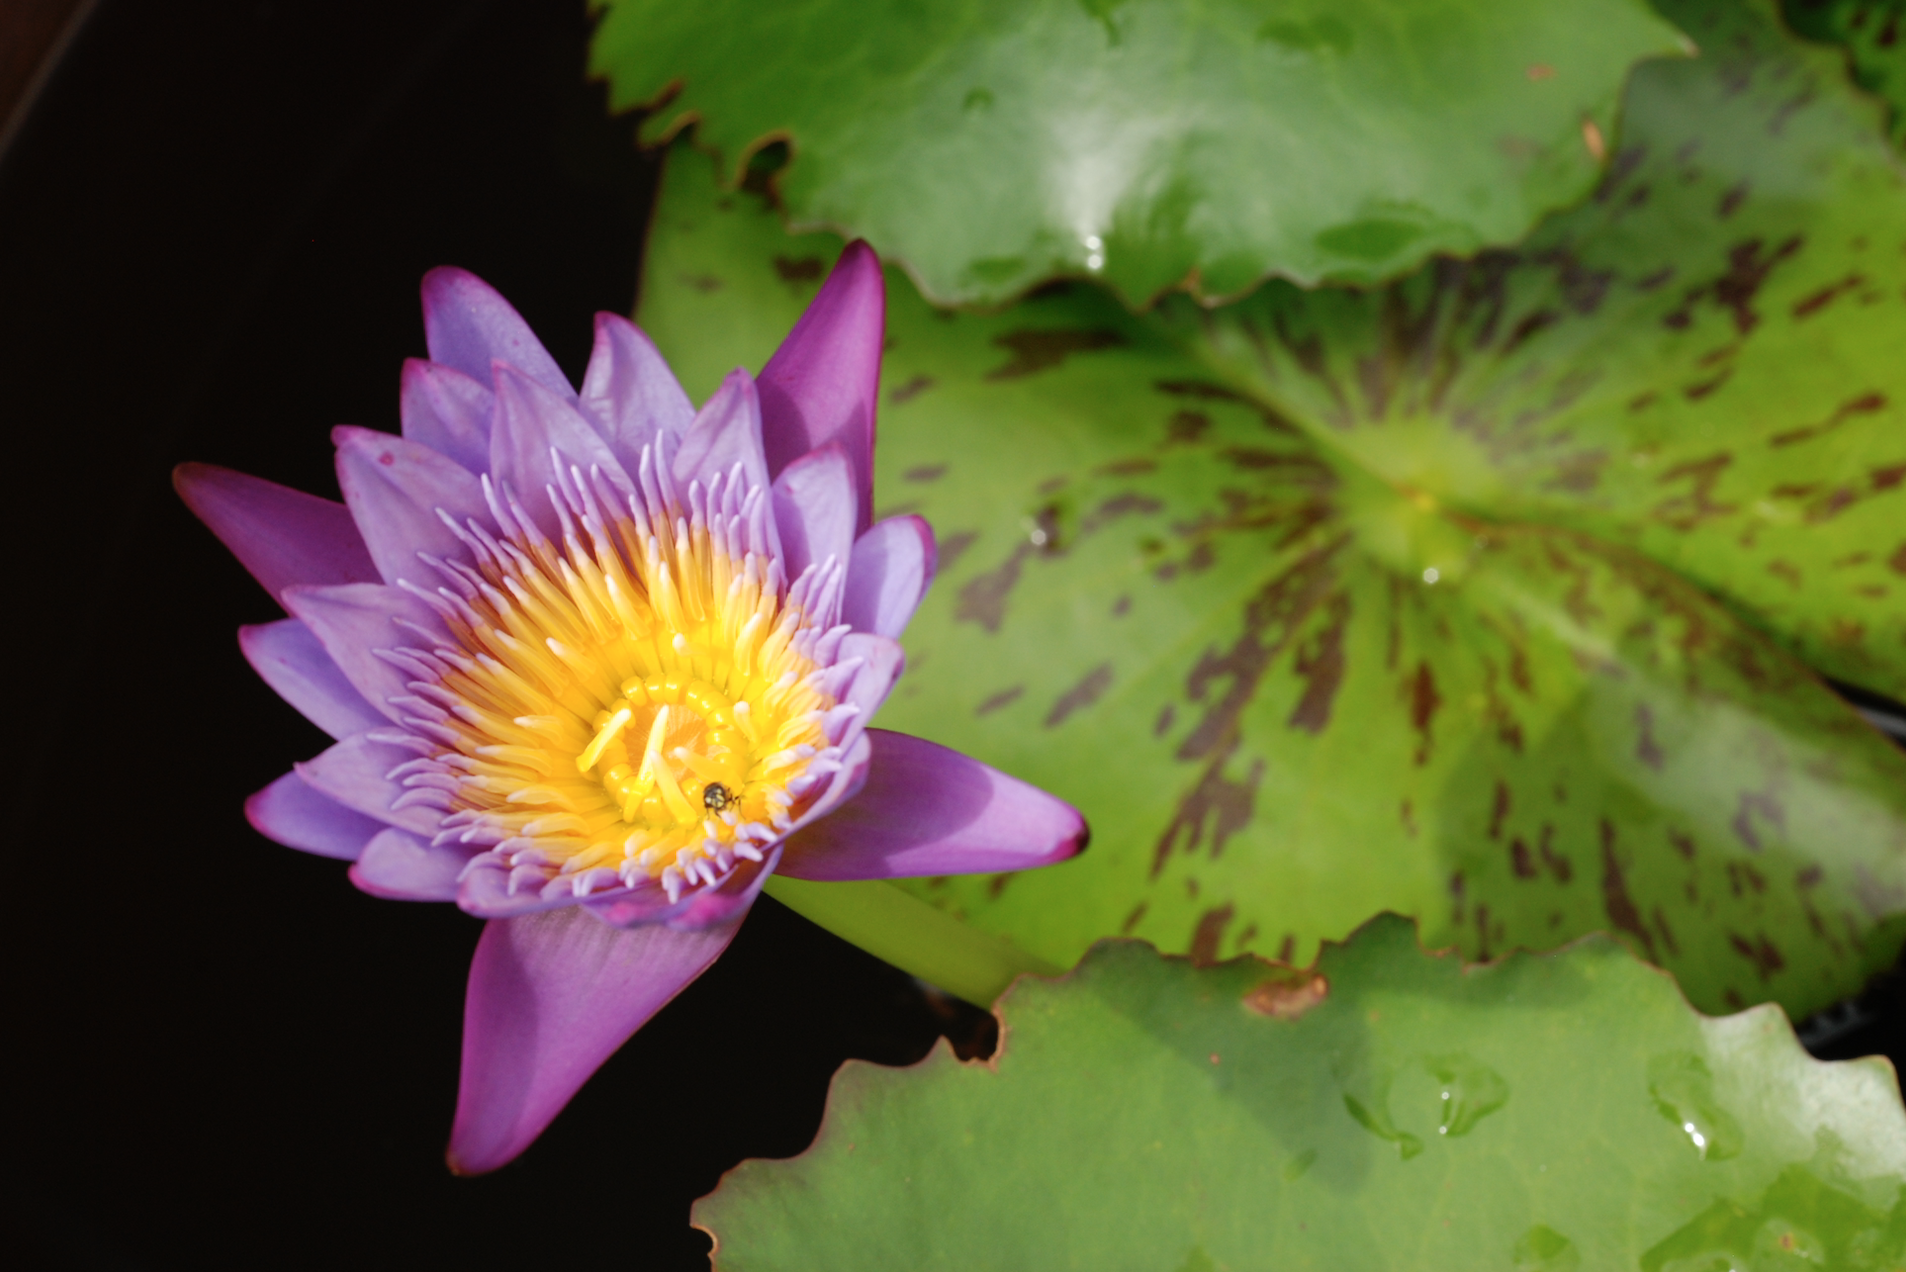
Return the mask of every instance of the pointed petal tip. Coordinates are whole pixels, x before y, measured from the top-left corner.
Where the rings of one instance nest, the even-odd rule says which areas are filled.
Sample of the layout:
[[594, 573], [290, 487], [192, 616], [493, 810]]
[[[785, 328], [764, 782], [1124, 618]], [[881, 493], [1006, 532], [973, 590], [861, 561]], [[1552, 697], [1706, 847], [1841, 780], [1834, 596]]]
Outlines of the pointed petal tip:
[[844, 250], [822, 287], [759, 375], [764, 445], [771, 476], [776, 476], [793, 461], [831, 441], [840, 441], [852, 458], [859, 495], [855, 530], [862, 533], [871, 523], [872, 457], [881, 355], [885, 326], [885, 287], [877, 256], [863, 241], [857, 241]]
[[1064, 801], [1058, 801], [1069, 811], [1076, 822], [1076, 830], [1068, 837], [1062, 839], [1055, 848], [1052, 860], [1055, 864], [1083, 854], [1089, 846], [1091, 839], [1091, 826], [1077, 809]]
[[487, 923], [472, 962], [465, 1004], [462, 1059], [457, 1104], [446, 1162], [453, 1173], [475, 1175], [499, 1168], [525, 1151], [603, 1061], [713, 962], [733, 936], [733, 926], [697, 933], [677, 933], [657, 925], [619, 931], [574, 911]]
[[576, 391], [521, 315], [494, 287], [468, 271], [452, 266], [441, 266], [427, 272], [420, 286], [427, 348], [432, 361], [480, 379], [492, 359], [504, 358], [541, 384], [573, 401]]
[[176, 493], [189, 502], [188, 489], [203, 479], [203, 471], [212, 466], [196, 461], [187, 461], [175, 465], [171, 472], [172, 483]]
[[375, 580], [379, 576], [345, 505], [218, 465], [188, 462], [173, 469], [174, 488], [182, 500], [275, 599], [292, 584], [335, 584]]
[[865, 785], [855, 797], [792, 836], [781, 872], [795, 878], [823, 881], [1010, 872], [1053, 865], [1079, 855], [1090, 834], [1082, 814], [1066, 801], [960, 753], [917, 737], [871, 728], [872, 760]]
[[444, 289], [466, 281], [486, 286], [476, 275], [460, 267], [452, 265], [440, 265], [430, 269], [424, 274], [420, 286], [421, 293], [427, 298], [435, 291], [439, 292]]
[[454, 1144], [446, 1146], [444, 1153], [446, 1167], [452, 1175], [461, 1178], [471, 1178], [486, 1174], [498, 1168], [502, 1163], [491, 1165], [477, 1166], [465, 1162], [459, 1155]]
[[247, 798], [242, 809], [249, 824], [261, 835], [278, 844], [323, 857], [354, 862], [382, 828], [381, 824], [340, 804], [310, 787], [295, 771], [282, 776]]
[[201, 520], [206, 520], [206, 514], [201, 509], [202, 502], [209, 497], [215, 497], [219, 487], [228, 484], [234, 479], [243, 479], [246, 475], [222, 466], [198, 461], [185, 461], [174, 466], [171, 476], [174, 491]]

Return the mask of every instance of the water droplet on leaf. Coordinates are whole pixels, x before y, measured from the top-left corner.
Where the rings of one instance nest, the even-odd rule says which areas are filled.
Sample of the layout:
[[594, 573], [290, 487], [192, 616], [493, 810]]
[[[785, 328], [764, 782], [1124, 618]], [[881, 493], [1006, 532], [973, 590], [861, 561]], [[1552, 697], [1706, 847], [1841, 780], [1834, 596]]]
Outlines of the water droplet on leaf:
[[1381, 1139], [1396, 1144], [1401, 1158], [1406, 1161], [1422, 1153], [1423, 1143], [1416, 1136], [1400, 1130], [1392, 1124], [1386, 1112], [1380, 1109], [1375, 1111], [1352, 1095], [1345, 1094], [1344, 1101], [1346, 1108], [1354, 1119], [1367, 1130]]
[[1704, 1160], [1724, 1160], [1740, 1153], [1745, 1139], [1739, 1123], [1714, 1100], [1712, 1076], [1702, 1058], [1691, 1053], [1673, 1053], [1657, 1057], [1649, 1064], [1649, 1089], [1659, 1113], [1675, 1126]]
[[1466, 1053], [1452, 1053], [1447, 1055], [1425, 1058], [1424, 1067], [1441, 1083], [1439, 1133], [1448, 1136], [1461, 1136], [1470, 1132], [1480, 1120], [1506, 1103], [1510, 1093], [1508, 1084], [1499, 1074]]
[[1568, 1238], [1545, 1225], [1535, 1225], [1516, 1242], [1513, 1252], [1515, 1272], [1573, 1272], [1581, 1265], [1580, 1253]]

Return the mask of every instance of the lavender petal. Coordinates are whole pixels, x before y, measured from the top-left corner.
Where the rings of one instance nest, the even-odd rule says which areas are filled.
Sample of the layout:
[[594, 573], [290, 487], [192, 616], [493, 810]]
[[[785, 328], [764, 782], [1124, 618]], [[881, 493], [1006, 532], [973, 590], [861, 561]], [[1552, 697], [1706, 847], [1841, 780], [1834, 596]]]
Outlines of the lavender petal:
[[380, 577], [346, 506], [241, 473], [207, 464], [187, 463], [174, 468], [173, 483], [181, 498], [275, 599], [289, 586], [374, 582]]
[[938, 557], [933, 530], [922, 517], [902, 516], [882, 520], [861, 536], [852, 549], [841, 618], [857, 630], [898, 639], [931, 585]]
[[492, 379], [491, 363], [501, 360], [568, 401], [576, 396], [561, 370], [519, 314], [489, 285], [466, 271], [452, 267], [439, 267], [426, 274], [421, 286], [427, 347], [432, 361], [449, 367], [484, 383]]
[[790, 877], [823, 881], [929, 876], [962, 873], [1000, 873], [1049, 865], [1076, 855], [1085, 845], [1088, 833], [1082, 816], [1066, 802], [962, 754], [908, 735], [870, 728], [872, 759], [866, 782], [855, 796], [789, 837], [780, 871]]
[[400, 387], [400, 418], [403, 437], [441, 453], [475, 474], [488, 470], [490, 420], [493, 412], [493, 395], [487, 384], [452, 368], [412, 357], [404, 362]]
[[387, 719], [363, 697], [324, 650], [314, 633], [298, 618], [289, 618], [269, 623], [239, 628], [239, 641], [242, 652], [257, 674], [284, 700], [335, 739], [386, 725]]
[[338, 481], [352, 514], [384, 581], [393, 584], [402, 579], [435, 585], [435, 577], [419, 558], [419, 553], [468, 562], [470, 551], [438, 514], [439, 508], [461, 525], [473, 518], [492, 532], [495, 528], [477, 476], [450, 458], [426, 446], [381, 432], [341, 425], [333, 430]]
[[877, 256], [863, 240], [848, 244], [823, 287], [758, 377], [765, 451], [770, 476], [776, 476], [798, 458], [831, 442], [840, 443], [852, 464], [856, 494], [855, 533], [863, 532], [871, 522], [872, 452], [885, 312], [884, 284]]
[[488, 923], [473, 960], [466, 1000], [462, 1070], [456, 1115], [447, 1157], [454, 1172], [477, 1175], [503, 1166], [530, 1144], [604, 1060], [717, 958], [733, 937], [737, 924], [686, 933], [655, 924], [624, 930], [599, 923], [579, 911], [573, 910]]
[[384, 828], [383, 823], [347, 808], [312, 788], [295, 772], [288, 772], [247, 799], [244, 807], [247, 820], [261, 834], [279, 844], [320, 856], [350, 861], [356, 860], [368, 842]]

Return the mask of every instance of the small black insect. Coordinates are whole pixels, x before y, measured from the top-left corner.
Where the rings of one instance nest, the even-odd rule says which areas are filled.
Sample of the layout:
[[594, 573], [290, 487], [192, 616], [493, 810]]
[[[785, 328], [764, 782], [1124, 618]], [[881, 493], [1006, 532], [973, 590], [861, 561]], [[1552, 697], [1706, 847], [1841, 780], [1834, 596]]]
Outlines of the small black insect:
[[737, 798], [725, 785], [717, 782], [708, 784], [703, 791], [703, 801], [706, 808], [719, 813]]

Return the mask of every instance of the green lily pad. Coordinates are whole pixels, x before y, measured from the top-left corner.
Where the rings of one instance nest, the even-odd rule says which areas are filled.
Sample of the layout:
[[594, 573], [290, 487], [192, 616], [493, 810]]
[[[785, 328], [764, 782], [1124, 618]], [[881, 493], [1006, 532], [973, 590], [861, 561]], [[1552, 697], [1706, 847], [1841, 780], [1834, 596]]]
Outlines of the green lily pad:
[[[940, 578], [905, 638], [911, 664], [880, 722], [961, 748], [1073, 800], [1093, 822], [1093, 848], [1071, 864], [1017, 875], [910, 882], [917, 894], [1051, 962], [1070, 966], [1097, 937], [1124, 932], [1209, 958], [1247, 949], [1301, 961], [1381, 908], [1419, 915], [1431, 940], [1480, 955], [1611, 928], [1682, 978], [1696, 1004], [1715, 1009], [1775, 998], [1799, 1016], [1857, 990], [1906, 937], [1906, 761], [1789, 656], [1708, 597], [1637, 553], [1552, 527], [1482, 523], [1404, 497], [1221, 380], [1145, 319], [1090, 286], [1049, 293], [993, 317], [936, 312], [893, 273], [876, 468], [880, 515], [916, 510], [933, 521], [941, 542]], [[819, 284], [839, 240], [786, 237], [758, 200], [718, 195], [708, 161], [682, 146], [671, 157], [651, 239], [639, 317], [697, 396], [738, 363], [758, 367]]]
[[1639, 0], [1340, 0], [1329, 4], [1188, 6], [1153, 0], [982, 0], [926, 6], [846, 0], [685, 6], [653, 0], [604, 0], [590, 68], [609, 79], [615, 107], [658, 104], [642, 135], [662, 139], [689, 121], [735, 179], [756, 146], [785, 138], [794, 152], [778, 191], [795, 228], [840, 228], [906, 264], [927, 295], [941, 302], [1000, 302], [1052, 277], [1096, 275], [1136, 302], [1184, 282], [1206, 296], [1237, 295], [1272, 273], [1306, 283], [1393, 278], [1439, 251], [1464, 253], [1520, 239], [1542, 215], [1583, 197], [1599, 175], [1624, 75], [1638, 59], [1686, 51], [1686, 42]]
[[1183, 329], [1227, 379], [1301, 423], [1360, 468], [1472, 515], [1568, 527], [1636, 548], [1716, 594], [1825, 674], [1906, 699], [1906, 162], [1879, 135], [1876, 103], [1848, 86], [1835, 51], [1802, 45], [1782, 33], [1769, 5], [1696, 2], [1664, 6], [1708, 50], [1699, 61], [1654, 63], [1638, 70], [1628, 94], [1626, 134], [1609, 179], [1584, 207], [1550, 220], [1517, 251], [1443, 263], [1383, 293], [1303, 292], [1278, 283], [1215, 316], [1183, 314]]
[[1906, 147], [1906, 4], [1899, 0], [1785, 0], [1782, 12], [1793, 29], [1806, 38], [1840, 44], [1848, 50], [1856, 82], [1883, 98], [1890, 106], [1890, 132], [1895, 145]]
[[723, 1272], [787, 1269], [1146, 1268], [1189, 1270], [1318, 1268], [1471, 1269], [1890, 1269], [1906, 1256], [1906, 1123], [1891, 1067], [1883, 1058], [1823, 1065], [1807, 1058], [1775, 1008], [1711, 1020], [1693, 1014], [1668, 980], [1604, 938], [1475, 968], [1419, 951], [1408, 923], [1386, 915], [1300, 973], [1250, 958], [1203, 968], [1132, 942], [1105, 942], [1063, 981], [1020, 980], [999, 1003], [1002, 1045], [990, 1062], [961, 1064], [944, 1045], [910, 1070], [850, 1061], [836, 1077], [817, 1142], [798, 1159], [745, 1162], [694, 1208]]

